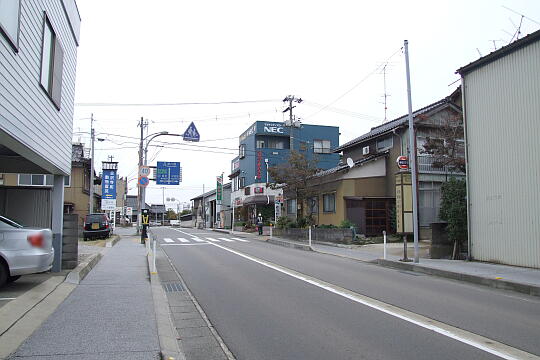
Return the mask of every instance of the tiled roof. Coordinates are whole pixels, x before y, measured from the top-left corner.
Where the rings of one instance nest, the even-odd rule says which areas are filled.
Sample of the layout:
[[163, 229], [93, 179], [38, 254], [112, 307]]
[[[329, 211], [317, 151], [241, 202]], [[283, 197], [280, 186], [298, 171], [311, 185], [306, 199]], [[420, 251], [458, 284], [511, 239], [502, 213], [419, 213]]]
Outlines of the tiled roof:
[[[388, 122], [376, 127], [372, 127], [371, 131], [340, 146], [333, 151], [335, 153], [340, 152], [344, 149], [348, 148], [366, 140], [387, 132], [404, 124], [408, 122], [408, 114]], [[451, 97], [445, 97], [445, 98], [433, 103], [418, 110], [413, 113], [413, 119], [419, 115], [424, 114], [436, 108], [449, 102]]]

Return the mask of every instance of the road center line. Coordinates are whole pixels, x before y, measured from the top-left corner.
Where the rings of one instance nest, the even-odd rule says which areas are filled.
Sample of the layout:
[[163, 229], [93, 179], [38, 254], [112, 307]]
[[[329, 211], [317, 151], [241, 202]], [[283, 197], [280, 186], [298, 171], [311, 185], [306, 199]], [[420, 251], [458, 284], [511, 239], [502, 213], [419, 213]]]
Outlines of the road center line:
[[249, 260], [320, 288], [353, 301], [390, 315], [445, 336], [469, 345], [481, 350], [505, 359], [511, 360], [524, 359], [533, 359], [540, 360], [540, 357], [473, 333], [429, 318], [357, 293], [321, 280], [261, 259], [254, 257], [215, 243], [210, 244]]

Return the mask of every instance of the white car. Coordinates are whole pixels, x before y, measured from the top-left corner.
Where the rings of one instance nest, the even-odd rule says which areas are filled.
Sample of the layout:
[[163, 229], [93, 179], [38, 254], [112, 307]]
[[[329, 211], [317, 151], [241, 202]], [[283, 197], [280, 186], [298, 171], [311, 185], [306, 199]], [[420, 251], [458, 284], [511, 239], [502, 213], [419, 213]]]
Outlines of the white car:
[[54, 249], [52, 246], [52, 230], [44, 228], [35, 228], [25, 227], [5, 217], [0, 216], [0, 288], [7, 282], [11, 282], [16, 280], [22, 275], [44, 272], [51, 269], [54, 258]]

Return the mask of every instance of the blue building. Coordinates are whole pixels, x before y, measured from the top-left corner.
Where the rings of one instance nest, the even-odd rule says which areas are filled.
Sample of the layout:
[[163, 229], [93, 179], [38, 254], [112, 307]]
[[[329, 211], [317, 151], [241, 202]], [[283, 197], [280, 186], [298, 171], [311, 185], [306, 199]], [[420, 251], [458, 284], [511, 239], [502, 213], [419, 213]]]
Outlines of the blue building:
[[339, 155], [332, 152], [339, 144], [339, 127], [302, 124], [296, 123], [291, 127], [282, 122], [273, 122], [257, 121], [239, 136], [239, 154], [231, 163], [231, 173], [229, 177], [232, 182], [232, 193], [231, 200], [233, 207], [237, 209], [234, 218], [249, 222], [256, 218], [256, 215], [265, 205], [274, 209], [274, 202], [282, 197], [282, 191], [268, 188], [266, 184], [273, 181], [268, 174], [268, 167], [272, 167], [288, 161], [291, 148], [303, 154], [309, 159], [316, 159], [319, 169], [328, 169], [336, 166], [339, 161]]

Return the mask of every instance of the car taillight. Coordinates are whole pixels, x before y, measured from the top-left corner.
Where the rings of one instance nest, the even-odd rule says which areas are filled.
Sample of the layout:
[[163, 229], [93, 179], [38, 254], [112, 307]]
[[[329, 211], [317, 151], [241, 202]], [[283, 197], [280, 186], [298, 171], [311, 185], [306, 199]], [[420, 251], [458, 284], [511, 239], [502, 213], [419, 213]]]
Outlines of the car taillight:
[[109, 228], [109, 224], [105, 224], [105, 228], [108, 229]]
[[31, 246], [36, 247], [40, 247], [41, 249], [44, 245], [44, 237], [42, 233], [37, 233], [29, 235], [28, 235], [27, 239]]

